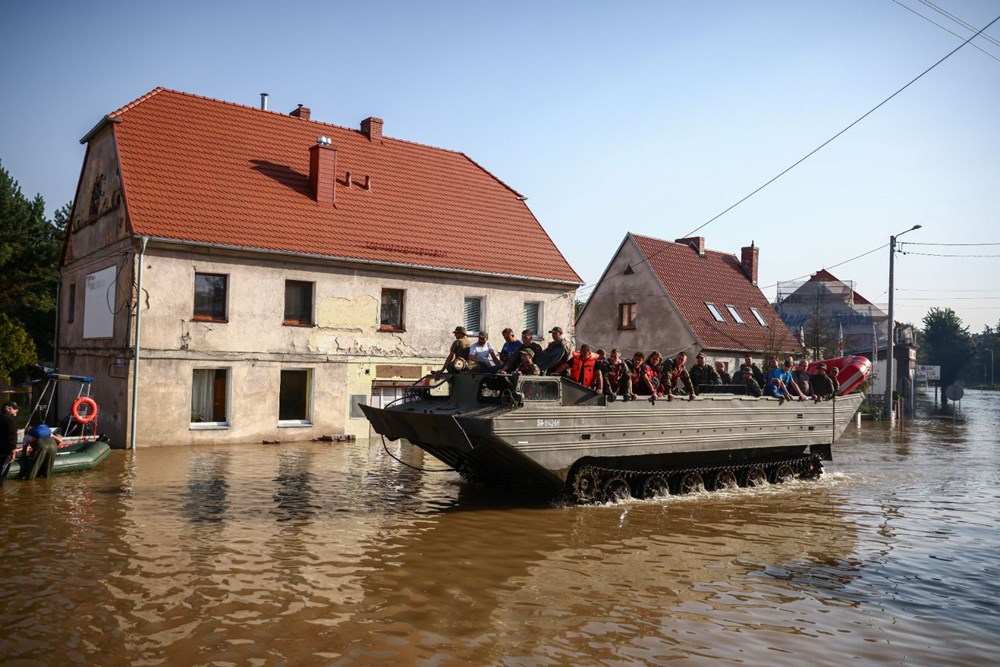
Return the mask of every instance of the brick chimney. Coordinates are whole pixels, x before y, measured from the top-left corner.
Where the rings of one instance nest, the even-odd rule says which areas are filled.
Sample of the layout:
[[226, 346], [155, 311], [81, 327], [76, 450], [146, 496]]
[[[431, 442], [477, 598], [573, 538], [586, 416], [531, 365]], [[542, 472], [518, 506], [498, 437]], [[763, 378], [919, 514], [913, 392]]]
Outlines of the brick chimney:
[[699, 256], [705, 257], [705, 237], [697, 236], [699, 237], [691, 237], [676, 239], [674, 242], [691, 246], [697, 252]]
[[368, 117], [361, 122], [361, 130], [369, 139], [372, 143], [382, 143], [382, 139], [383, 119], [375, 117]]
[[741, 248], [741, 266], [754, 285], [758, 284], [759, 247], [756, 247], [752, 241], [751, 246]]
[[335, 193], [337, 158], [337, 150], [331, 146], [330, 139], [326, 137], [321, 136], [317, 138], [317, 143], [310, 148], [310, 172], [309, 176], [312, 193], [316, 200], [321, 206], [330, 207], [335, 206]]
[[297, 117], [303, 120], [310, 120], [310, 110], [308, 107], [304, 107], [302, 104], [298, 104], [297, 108], [288, 114], [293, 117]]

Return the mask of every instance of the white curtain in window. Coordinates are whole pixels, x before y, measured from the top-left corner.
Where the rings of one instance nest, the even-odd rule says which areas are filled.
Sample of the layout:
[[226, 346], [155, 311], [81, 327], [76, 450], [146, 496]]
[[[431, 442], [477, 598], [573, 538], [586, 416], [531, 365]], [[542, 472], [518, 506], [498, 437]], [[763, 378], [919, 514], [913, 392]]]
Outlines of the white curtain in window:
[[214, 382], [214, 369], [196, 369], [193, 373], [191, 418], [192, 422], [205, 421], [211, 421], [213, 416]]

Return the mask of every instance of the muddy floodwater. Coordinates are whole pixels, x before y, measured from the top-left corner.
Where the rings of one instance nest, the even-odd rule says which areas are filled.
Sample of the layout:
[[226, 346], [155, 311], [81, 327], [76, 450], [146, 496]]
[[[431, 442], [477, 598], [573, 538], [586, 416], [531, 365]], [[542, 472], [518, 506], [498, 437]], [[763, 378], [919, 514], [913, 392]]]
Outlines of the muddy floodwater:
[[[908, 421], [902, 436], [874, 423], [848, 429], [820, 481], [583, 508], [524, 500], [462, 483], [455, 474], [414, 470], [390, 458], [380, 442], [144, 448], [134, 455], [118, 450], [97, 470], [29, 482], [8, 481], [0, 491], [0, 546], [5, 572], [0, 610], [0, 664], [7, 665], [738, 665], [995, 665], [1000, 647], [1000, 394], [967, 391], [960, 422], [931, 417]], [[389, 443], [387, 450], [415, 467], [442, 467], [407, 444]]]

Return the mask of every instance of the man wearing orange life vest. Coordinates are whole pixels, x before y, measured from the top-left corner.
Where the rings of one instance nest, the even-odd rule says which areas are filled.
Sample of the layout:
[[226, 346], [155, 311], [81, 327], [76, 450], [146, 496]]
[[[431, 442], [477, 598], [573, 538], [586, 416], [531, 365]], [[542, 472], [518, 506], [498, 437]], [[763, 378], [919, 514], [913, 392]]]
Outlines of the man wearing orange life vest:
[[579, 350], [572, 353], [570, 377], [572, 380], [588, 388], [593, 389], [599, 393], [603, 393], [603, 378], [601, 373], [595, 371], [595, 365], [597, 361], [597, 356], [593, 354], [589, 345], [584, 342]]

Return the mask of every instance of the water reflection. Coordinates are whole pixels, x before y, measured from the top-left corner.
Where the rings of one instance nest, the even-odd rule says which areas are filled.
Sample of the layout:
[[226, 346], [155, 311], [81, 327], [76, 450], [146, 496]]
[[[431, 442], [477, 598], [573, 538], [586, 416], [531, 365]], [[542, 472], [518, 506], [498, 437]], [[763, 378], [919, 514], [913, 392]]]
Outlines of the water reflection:
[[188, 500], [183, 507], [192, 521], [198, 523], [202, 522], [211, 523], [223, 521], [229, 504], [228, 500], [229, 484], [227, 479], [230, 455], [224, 452], [201, 453], [194, 454], [190, 459], [187, 484]]
[[381, 443], [220, 446], [116, 452], [102, 467], [89, 473], [5, 485], [0, 491], [0, 545], [11, 567], [0, 605], [0, 662], [19, 664], [374, 664], [664, 664], [669, 663], [820, 664], [908, 662], [927, 665], [984, 664], [995, 654], [998, 621], [1000, 487], [999, 396], [968, 392], [963, 425], [937, 420], [913, 421], [902, 435], [874, 423], [847, 431], [823, 480], [758, 490], [591, 507], [563, 507], [519, 499], [427, 470], [441, 466], [408, 446]]

